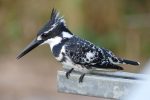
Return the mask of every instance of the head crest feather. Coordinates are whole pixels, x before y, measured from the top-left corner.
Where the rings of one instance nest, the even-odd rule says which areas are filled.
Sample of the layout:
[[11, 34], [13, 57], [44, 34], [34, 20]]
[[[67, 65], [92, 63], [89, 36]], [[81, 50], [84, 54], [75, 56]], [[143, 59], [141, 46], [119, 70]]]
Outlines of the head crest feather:
[[[51, 14], [50, 20], [42, 27], [44, 28], [40, 28], [42, 29], [36, 34], [38, 35], [49, 32], [52, 28], [54, 28], [59, 25], [61, 24], [62, 25], [66, 27], [65, 21], [63, 17], [59, 15], [59, 12], [56, 12], [58, 11], [53, 8]], [[46, 31], [46, 32], [45, 33], [45, 31]]]
[[56, 25], [60, 23], [63, 23], [66, 27], [65, 22], [65, 21], [62, 15], [61, 17], [59, 13], [56, 9], [53, 8], [51, 14], [50, 23], [55, 25], [56, 23]]

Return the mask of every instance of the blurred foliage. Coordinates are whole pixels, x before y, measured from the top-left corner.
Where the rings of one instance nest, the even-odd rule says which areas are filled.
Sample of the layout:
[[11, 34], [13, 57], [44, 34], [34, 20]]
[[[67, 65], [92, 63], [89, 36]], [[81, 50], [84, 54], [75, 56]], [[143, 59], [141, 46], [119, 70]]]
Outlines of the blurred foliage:
[[148, 0], [126, 0], [124, 1], [125, 3], [124, 4], [125, 8], [124, 6], [125, 14], [129, 15], [130, 14], [136, 14], [149, 13], [150, 9], [149, 5], [150, 7], [150, 1]]
[[[36, 33], [45, 22], [49, 19], [51, 10], [53, 7], [59, 10], [64, 17], [66, 21], [68, 26], [72, 32], [79, 35], [84, 38], [89, 40], [100, 46], [111, 49], [115, 52], [120, 53], [117, 55], [122, 55], [126, 56], [130, 55], [130, 58], [142, 59], [146, 59], [150, 57], [150, 38], [149, 40], [150, 35], [149, 30], [150, 32], [150, 24], [142, 24], [138, 26], [140, 23], [135, 20], [138, 16], [143, 16], [138, 19], [143, 21], [143, 18], [146, 22], [150, 22], [149, 17], [150, 19], [150, 1], [148, 0], [93, 0], [52, 0], [38, 0], [38, 2], [35, 0], [0, 0], [0, 28], [1, 32], [0, 33], [1, 37], [0, 42], [0, 53], [6, 52], [18, 52], [18, 48], [19, 49], [24, 46], [36, 36]], [[136, 23], [135, 27], [132, 23]], [[130, 32], [134, 31], [134, 34], [130, 33]], [[135, 51], [134, 49], [140, 49]]]
[[94, 35], [97, 34], [92, 31], [87, 29], [81, 28], [83, 29], [78, 32], [83, 34], [79, 34], [82, 38], [83, 36], [85, 40], [86, 39], [92, 41], [92, 42], [100, 47], [108, 48], [112, 50], [113, 51], [117, 50], [116, 49], [116, 47], [118, 51], [115, 52], [120, 53], [122, 52], [120, 51], [124, 52], [122, 51], [126, 52], [122, 49], [124, 48], [121, 48], [123, 45], [124, 44], [122, 38], [121, 40], [121, 35], [117, 32], [108, 33], [104, 33], [107, 35], [97, 36]]

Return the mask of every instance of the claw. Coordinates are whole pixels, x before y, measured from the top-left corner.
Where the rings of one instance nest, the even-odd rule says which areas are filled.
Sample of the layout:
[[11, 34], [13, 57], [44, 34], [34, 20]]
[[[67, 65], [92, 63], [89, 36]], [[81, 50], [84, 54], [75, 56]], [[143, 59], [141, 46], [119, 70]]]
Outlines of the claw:
[[85, 75], [85, 73], [83, 74], [79, 77], [79, 83], [82, 83], [83, 81], [83, 79]]
[[66, 78], [69, 79], [70, 73], [75, 69], [73, 68], [71, 69], [70, 70], [66, 72]]

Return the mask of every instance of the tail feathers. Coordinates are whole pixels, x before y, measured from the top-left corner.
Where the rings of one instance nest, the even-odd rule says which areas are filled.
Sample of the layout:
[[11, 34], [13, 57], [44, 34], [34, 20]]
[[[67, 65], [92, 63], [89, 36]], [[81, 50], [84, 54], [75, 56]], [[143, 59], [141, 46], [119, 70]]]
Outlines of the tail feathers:
[[108, 67], [106, 68], [110, 69], [123, 70], [124, 70], [123, 67], [117, 65], [111, 64], [106, 66]]
[[126, 64], [135, 65], [140, 65], [140, 63], [138, 62], [129, 60], [123, 59], [122, 62]]
[[120, 70], [124, 70], [123, 67], [113, 64], [109, 63], [105, 63], [102, 65], [98, 66], [94, 66], [94, 67], [102, 69], [113, 69]]

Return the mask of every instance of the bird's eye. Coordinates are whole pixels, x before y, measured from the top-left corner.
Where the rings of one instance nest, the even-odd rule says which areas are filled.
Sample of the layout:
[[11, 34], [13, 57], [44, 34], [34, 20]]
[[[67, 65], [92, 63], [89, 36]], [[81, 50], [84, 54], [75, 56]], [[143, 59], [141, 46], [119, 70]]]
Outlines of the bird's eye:
[[43, 34], [41, 35], [43, 39], [44, 38], [48, 36], [48, 34]]

